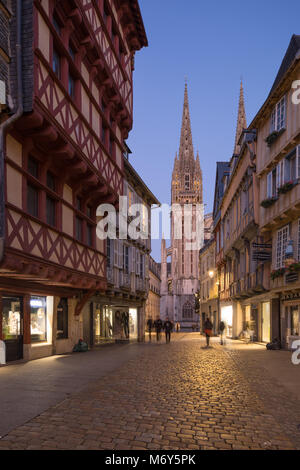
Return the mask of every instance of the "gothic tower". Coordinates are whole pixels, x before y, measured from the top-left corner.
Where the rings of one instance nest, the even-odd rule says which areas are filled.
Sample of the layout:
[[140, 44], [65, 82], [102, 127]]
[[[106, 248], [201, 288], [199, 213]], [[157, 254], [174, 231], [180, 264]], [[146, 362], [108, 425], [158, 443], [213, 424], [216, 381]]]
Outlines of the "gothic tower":
[[[199, 323], [199, 317], [195, 312], [195, 294], [199, 288], [198, 274], [199, 258], [199, 250], [202, 246], [204, 241], [204, 212], [202, 182], [202, 174], [198, 152], [195, 160], [191, 128], [187, 85], [185, 85], [184, 98], [179, 154], [176, 154], [172, 176], [171, 199], [172, 204], [171, 225], [171, 247], [166, 249], [164, 239], [162, 243], [162, 267], [161, 314], [162, 318], [168, 316], [175, 322], [179, 321], [182, 328], [191, 328], [192, 324]], [[185, 231], [188, 225], [193, 232], [198, 231], [198, 239], [200, 246], [192, 248], [190, 235]], [[171, 257], [171, 270], [165, 269], [164, 265], [167, 261], [167, 255]]]

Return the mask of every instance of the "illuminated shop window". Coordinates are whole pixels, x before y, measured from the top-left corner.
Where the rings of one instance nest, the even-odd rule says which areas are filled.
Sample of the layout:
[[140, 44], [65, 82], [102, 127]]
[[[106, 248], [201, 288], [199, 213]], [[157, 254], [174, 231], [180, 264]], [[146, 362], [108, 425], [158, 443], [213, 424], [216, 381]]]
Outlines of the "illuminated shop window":
[[47, 340], [47, 318], [46, 301], [46, 297], [42, 297], [32, 296], [30, 300], [30, 310], [31, 332], [31, 338], [32, 342], [41, 342]]

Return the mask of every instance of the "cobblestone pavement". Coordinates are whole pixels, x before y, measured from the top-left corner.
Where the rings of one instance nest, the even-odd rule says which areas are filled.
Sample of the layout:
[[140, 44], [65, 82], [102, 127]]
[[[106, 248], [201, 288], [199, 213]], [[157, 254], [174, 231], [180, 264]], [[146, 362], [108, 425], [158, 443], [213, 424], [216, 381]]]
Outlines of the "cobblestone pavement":
[[[199, 334], [179, 335], [171, 344], [157, 343], [141, 345], [136, 356], [118, 369], [89, 384], [85, 389], [75, 394], [23, 425], [16, 428], [0, 440], [0, 449], [93, 449], [116, 450], [139, 449], [150, 450], [243, 449], [300, 449], [299, 439], [287, 430], [287, 426], [290, 409], [284, 408], [285, 420], [282, 426], [282, 416], [277, 419], [276, 410], [281, 407], [282, 393], [277, 396], [276, 387], [271, 387], [267, 392], [252, 380], [255, 370], [249, 374], [249, 363], [239, 356], [238, 351], [231, 351], [215, 344], [209, 349], [204, 349], [204, 340], [200, 340]], [[265, 403], [272, 395], [272, 408]], [[299, 410], [299, 400], [296, 404]]]

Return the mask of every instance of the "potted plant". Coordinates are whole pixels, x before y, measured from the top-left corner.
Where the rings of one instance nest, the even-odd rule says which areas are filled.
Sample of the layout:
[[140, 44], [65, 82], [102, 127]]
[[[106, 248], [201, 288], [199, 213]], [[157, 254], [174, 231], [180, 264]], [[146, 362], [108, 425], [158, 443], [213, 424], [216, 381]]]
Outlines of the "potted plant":
[[268, 145], [268, 147], [272, 147], [271, 146], [280, 136], [285, 130], [285, 128], [283, 128], [279, 131], [272, 131], [269, 135], [265, 140]]
[[284, 194], [291, 190], [295, 185], [296, 184], [292, 181], [289, 181], [285, 183], [280, 187], [278, 189], [278, 193], [280, 194]]
[[279, 277], [283, 276], [285, 274], [286, 270], [285, 268], [279, 268], [281, 269], [273, 270], [271, 273], [271, 278], [273, 281]]
[[274, 196], [270, 198], [268, 198], [262, 201], [260, 205], [265, 208], [267, 208], [273, 205], [278, 199], [278, 198]]

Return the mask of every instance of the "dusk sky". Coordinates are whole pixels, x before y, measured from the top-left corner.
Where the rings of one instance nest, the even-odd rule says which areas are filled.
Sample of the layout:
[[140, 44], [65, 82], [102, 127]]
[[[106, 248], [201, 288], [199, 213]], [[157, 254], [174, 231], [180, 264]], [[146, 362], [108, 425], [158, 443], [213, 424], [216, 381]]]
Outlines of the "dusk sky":
[[[254, 0], [250, 3], [233, 0], [204, 2], [200, 0], [140, 0], [140, 5], [150, 46], [136, 54], [134, 78], [134, 128], [127, 143], [133, 152], [130, 161], [155, 195], [163, 203], [170, 203], [170, 185], [175, 154], [179, 147], [185, 78], [187, 76], [194, 148], [199, 151], [203, 177], [205, 212], [211, 212], [213, 204], [216, 162], [229, 160], [233, 151], [236, 126], [240, 79], [243, 79], [247, 120], [249, 124], [267, 97], [292, 35], [300, 33], [300, 0], [289, 0], [284, 4], [277, 0]], [[160, 262], [160, 242], [152, 241], [153, 257]]]

